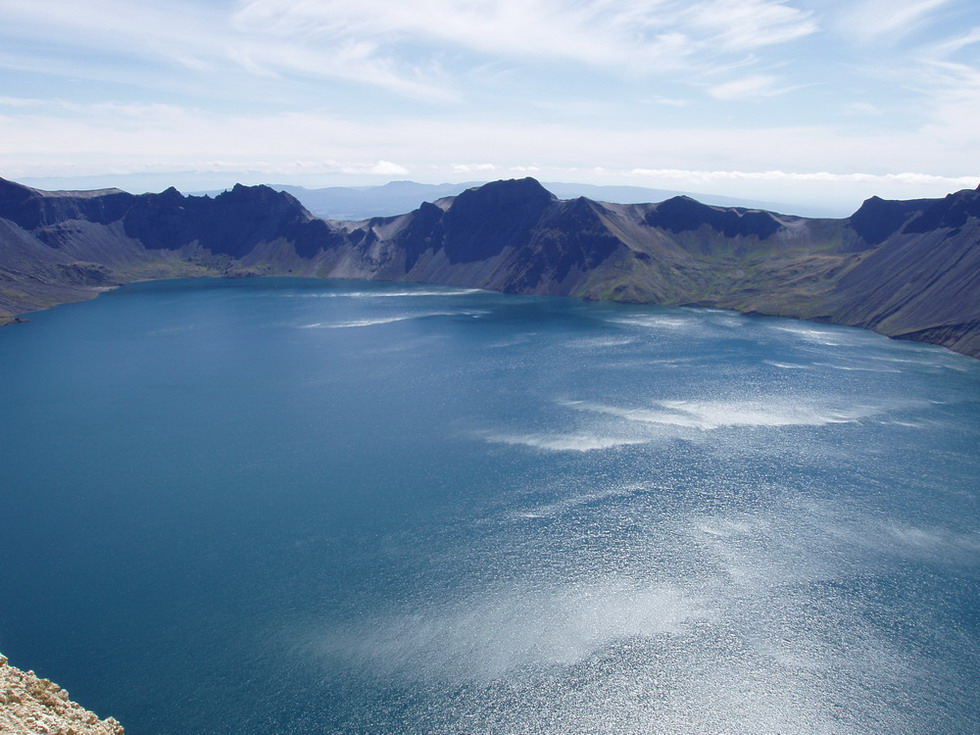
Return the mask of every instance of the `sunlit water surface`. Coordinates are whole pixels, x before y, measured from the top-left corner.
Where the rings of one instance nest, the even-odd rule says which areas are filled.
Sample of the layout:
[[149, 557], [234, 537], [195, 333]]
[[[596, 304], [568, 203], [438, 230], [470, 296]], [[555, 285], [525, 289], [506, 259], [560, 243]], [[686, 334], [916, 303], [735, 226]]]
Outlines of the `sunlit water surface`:
[[18, 664], [60, 681], [80, 702], [123, 721], [130, 735], [393, 733], [670, 733], [974, 733], [980, 731], [977, 479], [980, 475], [980, 363], [933, 347], [892, 341], [865, 331], [718, 311], [595, 304], [444, 288], [336, 281], [250, 280], [145, 283], [33, 316], [30, 324], [0, 330], [0, 530], [0, 649]]

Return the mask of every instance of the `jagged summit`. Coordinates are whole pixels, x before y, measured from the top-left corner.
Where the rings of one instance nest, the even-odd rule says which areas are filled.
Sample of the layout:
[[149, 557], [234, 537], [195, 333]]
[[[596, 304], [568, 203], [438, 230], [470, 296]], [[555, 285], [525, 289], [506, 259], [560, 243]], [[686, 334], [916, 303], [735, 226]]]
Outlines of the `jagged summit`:
[[980, 190], [962, 190], [957, 192], [949, 194], [941, 200], [925, 200], [929, 203], [920, 214], [906, 226], [905, 231], [912, 233], [923, 233], [931, 230], [943, 228], [958, 228], [963, 226], [972, 218], [980, 217]]
[[127, 193], [122, 190], [114, 187], [86, 190], [43, 190], [32, 187], [0, 177], [0, 192], [6, 191], [20, 190], [36, 196], [57, 198], [61, 197], [80, 198], [91, 198], [115, 194], [120, 194]]
[[74, 219], [90, 221], [106, 224], [119, 218], [125, 210], [135, 199], [134, 195], [115, 189], [75, 192], [66, 191], [52, 192], [37, 190], [18, 183], [0, 179], [0, 215], [26, 229], [32, 229]]
[[980, 189], [959, 191], [942, 199], [891, 201], [872, 197], [847, 219], [810, 219], [745, 208], [710, 206], [683, 195], [655, 204], [608, 205], [583, 197], [560, 201], [533, 177], [490, 182], [401, 215], [336, 223], [316, 219], [290, 194], [264, 186], [239, 185], [214, 196], [185, 196], [172, 187], [157, 194], [134, 195], [118, 191], [49, 194], [0, 179], [0, 312], [15, 314], [93, 295], [93, 288], [149, 278], [194, 276], [291, 275], [399, 280], [479, 287], [503, 291], [668, 304], [700, 304], [768, 314], [811, 318], [871, 328], [889, 335], [938, 343], [980, 357]]
[[457, 203], [461, 201], [467, 206], [474, 206], [487, 205], [495, 207], [510, 206], [535, 208], [558, 199], [539, 182], [530, 176], [520, 179], [499, 180], [468, 189], [455, 197]]
[[558, 200], [532, 177], [494, 182], [468, 190], [456, 196], [441, 222], [445, 249], [451, 263], [480, 261], [498, 254], [506, 247], [522, 247], [529, 243], [532, 230], [548, 207]]
[[860, 207], [848, 220], [855, 232], [869, 244], [877, 245], [902, 228], [911, 217], [923, 210], [929, 200], [911, 200], [899, 201], [882, 199], [874, 195], [862, 203]]
[[920, 234], [936, 229], [961, 227], [972, 217], [980, 216], [980, 187], [976, 190], [965, 189], [947, 195], [941, 199], [887, 200], [874, 196], [866, 200], [862, 205], [848, 220], [852, 228], [869, 244], [877, 245], [895, 233]]
[[776, 233], [782, 225], [770, 212], [740, 208], [725, 208], [706, 205], [686, 196], [679, 196], [667, 200], [657, 205], [646, 217], [646, 223], [653, 227], [659, 227], [674, 233], [695, 231], [706, 225], [728, 237], [756, 237], [763, 241]]

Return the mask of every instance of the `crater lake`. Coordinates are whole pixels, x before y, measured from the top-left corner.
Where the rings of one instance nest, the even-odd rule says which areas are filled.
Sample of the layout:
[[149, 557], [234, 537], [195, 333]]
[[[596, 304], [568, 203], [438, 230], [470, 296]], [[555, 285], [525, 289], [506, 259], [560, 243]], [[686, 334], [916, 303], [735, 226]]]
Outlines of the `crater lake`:
[[14, 664], [59, 682], [85, 707], [120, 720], [130, 735], [414, 734], [959, 733], [980, 732], [980, 574], [980, 362], [942, 350], [843, 327], [704, 309], [622, 305], [406, 284], [288, 279], [166, 281], [128, 285], [94, 300], [30, 315], [30, 323], [0, 329], [0, 593], [0, 648]]

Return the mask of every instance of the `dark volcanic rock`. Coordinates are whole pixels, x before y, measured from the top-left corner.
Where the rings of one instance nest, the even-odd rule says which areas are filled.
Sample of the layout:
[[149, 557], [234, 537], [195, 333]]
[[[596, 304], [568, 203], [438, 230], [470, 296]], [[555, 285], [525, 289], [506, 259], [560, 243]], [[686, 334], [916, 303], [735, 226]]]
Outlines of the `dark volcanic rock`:
[[92, 296], [98, 288], [139, 279], [190, 276], [297, 275], [422, 281], [521, 292], [662, 303], [714, 305], [749, 312], [817, 319], [870, 328], [888, 335], [937, 343], [980, 357], [980, 190], [958, 192], [939, 200], [888, 201], [873, 197], [847, 220], [810, 220], [748, 209], [707, 206], [685, 196], [654, 205], [605, 205], [583, 198], [561, 202], [531, 178], [491, 183], [398, 216], [340, 224], [316, 219], [292, 196], [264, 186], [238, 186], [213, 198], [181, 195], [176, 189], [137, 196], [114, 190], [91, 192], [43, 192], [0, 179], [0, 317]]
[[298, 253], [308, 258], [324, 247], [329, 247], [341, 241], [322, 220], [314, 220], [293, 196], [264, 186], [246, 187], [237, 184], [233, 189], [214, 197], [185, 197], [172, 188], [156, 195], [143, 195], [125, 215], [124, 222], [126, 235], [139, 239], [149, 248], [176, 249], [194, 241], [214, 253], [240, 258], [252, 251], [260, 243], [284, 239], [295, 243]]
[[425, 202], [414, 213], [410, 221], [397, 240], [405, 252], [405, 268], [406, 272], [410, 271], [415, 265], [422, 253], [428, 250], [437, 250], [442, 244], [444, 230], [442, 222], [444, 214], [443, 210], [434, 204]]
[[942, 228], [959, 228], [966, 224], [969, 219], [980, 217], [980, 190], [964, 190], [947, 195], [943, 200], [924, 200], [928, 204], [922, 212], [906, 225], [903, 232], [912, 233], [923, 233]]
[[135, 195], [113, 189], [96, 192], [85, 192], [83, 196], [75, 192], [43, 192], [0, 178], [0, 215], [27, 230], [66, 221], [79, 219], [102, 224], [106, 224], [118, 220], [136, 199]]
[[483, 260], [498, 255], [505, 247], [524, 247], [530, 242], [532, 231], [550, 204], [557, 199], [532, 177], [519, 180], [494, 182], [475, 189], [467, 190], [455, 198], [450, 209], [442, 219], [442, 241], [450, 263], [468, 263]]
[[689, 197], [679, 196], [665, 201], [660, 204], [646, 216], [646, 224], [676, 233], [696, 230], [706, 225], [721, 233], [727, 238], [752, 236], [765, 240], [777, 232], [782, 225], [768, 212], [738, 208], [721, 208], [705, 205]]
[[868, 199], [862, 205], [848, 220], [852, 229], [869, 245], [878, 245], [896, 232], [915, 215], [924, 210], [931, 200], [912, 200], [904, 201], [884, 200], [876, 196]]
[[526, 268], [521, 279], [514, 284], [514, 291], [534, 290], [546, 276], [557, 283], [563, 283], [573, 269], [582, 272], [594, 269], [623, 245], [602, 223], [595, 208], [602, 206], [583, 198], [569, 201], [557, 203], [539, 221], [539, 225], [532, 240], [520, 255], [520, 261]]

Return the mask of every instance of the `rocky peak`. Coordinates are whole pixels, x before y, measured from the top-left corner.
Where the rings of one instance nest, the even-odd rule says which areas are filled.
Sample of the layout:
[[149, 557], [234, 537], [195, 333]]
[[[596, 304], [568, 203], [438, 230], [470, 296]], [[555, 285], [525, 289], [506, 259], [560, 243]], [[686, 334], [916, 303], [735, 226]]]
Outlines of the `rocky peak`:
[[777, 232], [782, 225], [769, 212], [739, 208], [722, 208], [706, 205], [686, 196], [677, 196], [659, 204], [647, 214], [645, 221], [649, 226], [656, 227], [675, 233], [696, 230], [706, 225], [728, 237], [756, 237], [763, 241]]
[[532, 230], [546, 210], [558, 200], [536, 180], [529, 178], [493, 182], [474, 189], [469, 189], [456, 197], [443, 218], [445, 248], [451, 262], [470, 262], [491, 257], [507, 247], [522, 247], [529, 242]]
[[937, 229], [962, 227], [971, 218], [980, 217], [980, 188], [976, 190], [963, 190], [949, 194], [941, 200], [926, 200], [928, 204], [923, 211], [908, 223], [903, 231], [909, 233], [922, 233]]
[[529, 210], [538, 209], [557, 199], [555, 196], [541, 185], [537, 180], [531, 177], [520, 179], [514, 179], [491, 182], [478, 187], [466, 190], [456, 197], [453, 205], [454, 209], [459, 206], [463, 209], [480, 207], [503, 208], [516, 208]]
[[76, 192], [70, 191], [49, 192], [41, 191], [12, 182], [0, 179], [0, 217], [10, 220], [25, 229], [31, 230], [69, 220], [79, 219], [104, 224], [120, 219], [136, 197], [131, 194], [115, 189]]
[[272, 241], [285, 236], [300, 236], [294, 229], [314, 219], [292, 195], [264, 186], [245, 186], [237, 183], [234, 188], [212, 198], [205, 196], [184, 196], [172, 188], [160, 194], [142, 196], [126, 215], [125, 229], [128, 236], [139, 238], [147, 247], [173, 249], [195, 241], [213, 252], [241, 257], [259, 242]]
[[24, 198], [36, 192], [29, 187], [0, 177], [0, 201], [12, 198]]
[[909, 200], [905, 201], [887, 200], [874, 196], [864, 201], [862, 205], [848, 220], [850, 226], [868, 245], [877, 245], [899, 230], [910, 218], [923, 209], [928, 200]]
[[875, 196], [868, 199], [848, 220], [852, 229], [870, 245], [879, 244], [895, 233], [919, 234], [938, 229], [962, 227], [971, 217], [980, 217], [980, 187], [976, 190], [963, 190], [949, 194], [942, 199], [886, 200]]
[[22, 185], [0, 178], [0, 217], [10, 220], [22, 227], [30, 229], [35, 227], [39, 224], [40, 216], [40, 208], [36, 202], [38, 196], [34, 190]]
[[292, 195], [284, 191], [280, 191], [265, 185], [245, 186], [237, 183], [232, 189], [218, 194], [213, 201], [218, 204], [228, 206], [260, 206], [267, 209], [272, 208], [280, 212], [291, 211], [295, 213], [304, 213], [307, 217], [311, 216], [299, 201]]

